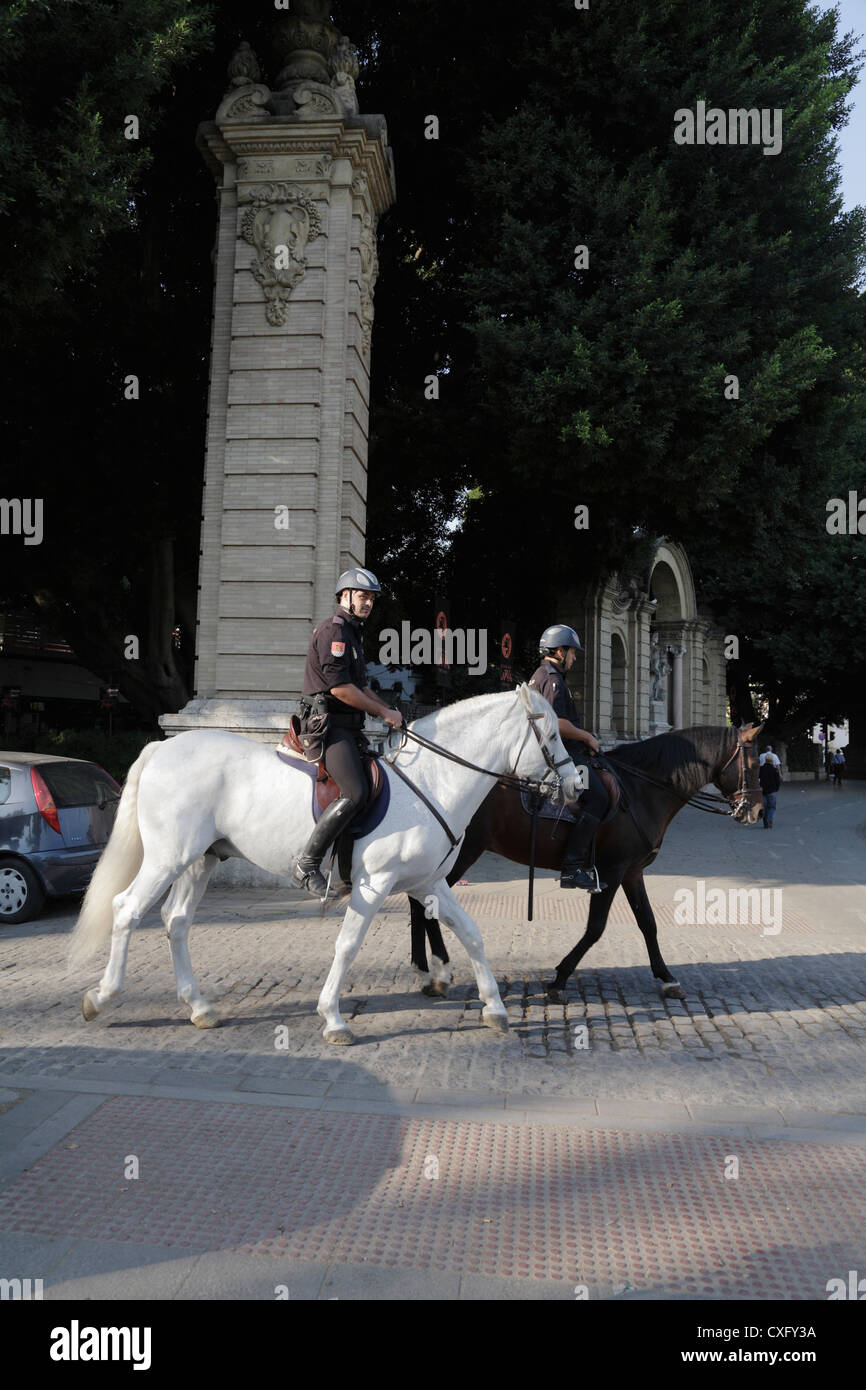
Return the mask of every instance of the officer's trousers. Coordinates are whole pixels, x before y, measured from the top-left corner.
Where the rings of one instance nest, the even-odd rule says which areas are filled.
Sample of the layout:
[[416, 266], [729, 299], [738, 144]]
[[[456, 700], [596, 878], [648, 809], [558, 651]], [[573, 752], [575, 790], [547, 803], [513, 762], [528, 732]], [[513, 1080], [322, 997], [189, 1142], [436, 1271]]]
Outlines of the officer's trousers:
[[330, 725], [323, 760], [327, 771], [338, 783], [342, 797], [347, 798], [355, 805], [356, 811], [360, 811], [366, 803], [369, 795], [369, 785], [357, 743], [360, 732]]
[[575, 740], [563, 740], [566, 750], [576, 766], [584, 766], [587, 770], [587, 789], [579, 796], [579, 804], [582, 811], [600, 820], [606, 812], [608, 803], [608, 795], [594, 768], [589, 764], [590, 751], [585, 743]]

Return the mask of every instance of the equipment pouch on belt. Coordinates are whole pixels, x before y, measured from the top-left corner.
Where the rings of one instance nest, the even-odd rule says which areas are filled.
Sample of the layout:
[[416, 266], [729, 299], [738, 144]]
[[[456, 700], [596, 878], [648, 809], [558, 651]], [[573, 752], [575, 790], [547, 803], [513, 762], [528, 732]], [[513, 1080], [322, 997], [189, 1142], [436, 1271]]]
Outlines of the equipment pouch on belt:
[[298, 713], [300, 724], [299, 740], [309, 761], [320, 761], [324, 754], [324, 742], [330, 726], [330, 717], [327, 707], [327, 696], [323, 693], [312, 697], [302, 697], [298, 705]]

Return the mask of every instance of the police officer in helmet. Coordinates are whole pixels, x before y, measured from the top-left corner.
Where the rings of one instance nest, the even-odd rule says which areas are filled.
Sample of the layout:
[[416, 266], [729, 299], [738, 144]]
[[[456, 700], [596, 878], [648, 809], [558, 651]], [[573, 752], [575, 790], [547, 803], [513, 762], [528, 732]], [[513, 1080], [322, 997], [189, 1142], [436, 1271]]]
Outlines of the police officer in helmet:
[[578, 799], [575, 823], [570, 828], [561, 870], [560, 887], [565, 888], [582, 888], [592, 892], [602, 891], [607, 885], [599, 880], [594, 865], [593, 847], [596, 831], [607, 806], [607, 797], [599, 778], [587, 761], [587, 754], [599, 753], [599, 744], [592, 734], [579, 727], [579, 717], [564, 675], [572, 666], [581, 647], [580, 639], [574, 629], [566, 625], [553, 625], [546, 629], [540, 638], [539, 651], [544, 658], [528, 684], [546, 697], [559, 718], [559, 731], [565, 747], [574, 762], [587, 767], [588, 786]]
[[324, 739], [324, 765], [340, 787], [340, 796], [323, 812], [293, 870], [292, 883], [321, 898], [325, 895], [328, 883], [320, 871], [323, 857], [341, 832], [368, 801], [369, 788], [360, 750], [365, 713], [375, 714], [396, 730], [403, 725], [402, 715], [387, 705], [368, 687], [362, 641], [362, 626], [370, 614], [380, 587], [375, 575], [363, 568], [353, 568], [340, 575], [336, 588], [338, 606], [333, 616], [315, 628], [309, 645], [300, 706], [302, 724], [312, 708], [326, 711], [328, 718]]

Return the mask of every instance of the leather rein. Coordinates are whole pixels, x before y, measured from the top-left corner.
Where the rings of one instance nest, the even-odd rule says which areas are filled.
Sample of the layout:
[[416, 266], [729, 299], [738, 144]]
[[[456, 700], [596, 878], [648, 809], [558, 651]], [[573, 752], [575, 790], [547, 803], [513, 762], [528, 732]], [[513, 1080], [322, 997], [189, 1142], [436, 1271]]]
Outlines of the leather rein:
[[[737, 730], [737, 743], [730, 755], [718, 771], [717, 776], [721, 775], [735, 758], [739, 759], [739, 775], [737, 788], [727, 797], [701, 791], [690, 796], [681, 793], [668, 783], [652, 776], [611, 754], [604, 755], [607, 760], [614, 763], [636, 777], [671, 793], [681, 799], [683, 803], [695, 809], [725, 816], [736, 816], [756, 793], [760, 794], [760, 788], [748, 788], [746, 783], [745, 747]], [[720, 802], [730, 808], [726, 810], [719, 809]]]
[[[493, 778], [497, 781], [544, 797], [560, 792], [561, 780], [557, 769], [572, 762], [568, 757], [556, 762], [536, 726], [536, 721], [545, 718], [542, 712], [527, 715], [528, 726], [514, 765], [515, 771], [508, 773], [498, 773], [482, 767], [439, 745], [405, 726], [400, 730], [401, 738], [400, 744], [391, 757], [383, 755], [383, 759], [392, 769], [415, 793], [443, 828], [453, 849], [459, 844], [463, 836], [455, 837], [439, 810], [425, 794], [396, 763], [395, 758], [404, 748], [409, 738], [424, 748], [450, 761]], [[536, 738], [548, 769], [541, 780], [524, 778], [515, 773], [523, 752], [530, 729]]]

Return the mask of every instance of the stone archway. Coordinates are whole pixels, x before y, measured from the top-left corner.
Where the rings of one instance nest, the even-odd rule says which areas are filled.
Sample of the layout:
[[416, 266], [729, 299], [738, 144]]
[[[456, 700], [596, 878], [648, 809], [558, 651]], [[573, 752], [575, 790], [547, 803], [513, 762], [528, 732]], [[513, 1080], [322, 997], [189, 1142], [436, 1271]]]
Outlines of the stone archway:
[[595, 732], [604, 747], [665, 732], [672, 727], [726, 723], [724, 640], [719, 629], [698, 611], [691, 568], [685, 551], [678, 544], [663, 540], [658, 545], [647, 574], [613, 576], [574, 595], [575, 625], [585, 639], [580, 695], [585, 727]]
[[688, 558], [681, 546], [663, 541], [657, 550], [650, 573], [649, 590], [655, 609], [651, 624], [651, 671], [653, 675], [653, 688], [650, 694], [652, 732], [663, 732], [665, 728], [680, 728], [703, 719], [703, 708], [695, 720], [694, 700], [699, 682], [692, 658], [692, 633], [698, 620], [694, 586]]

